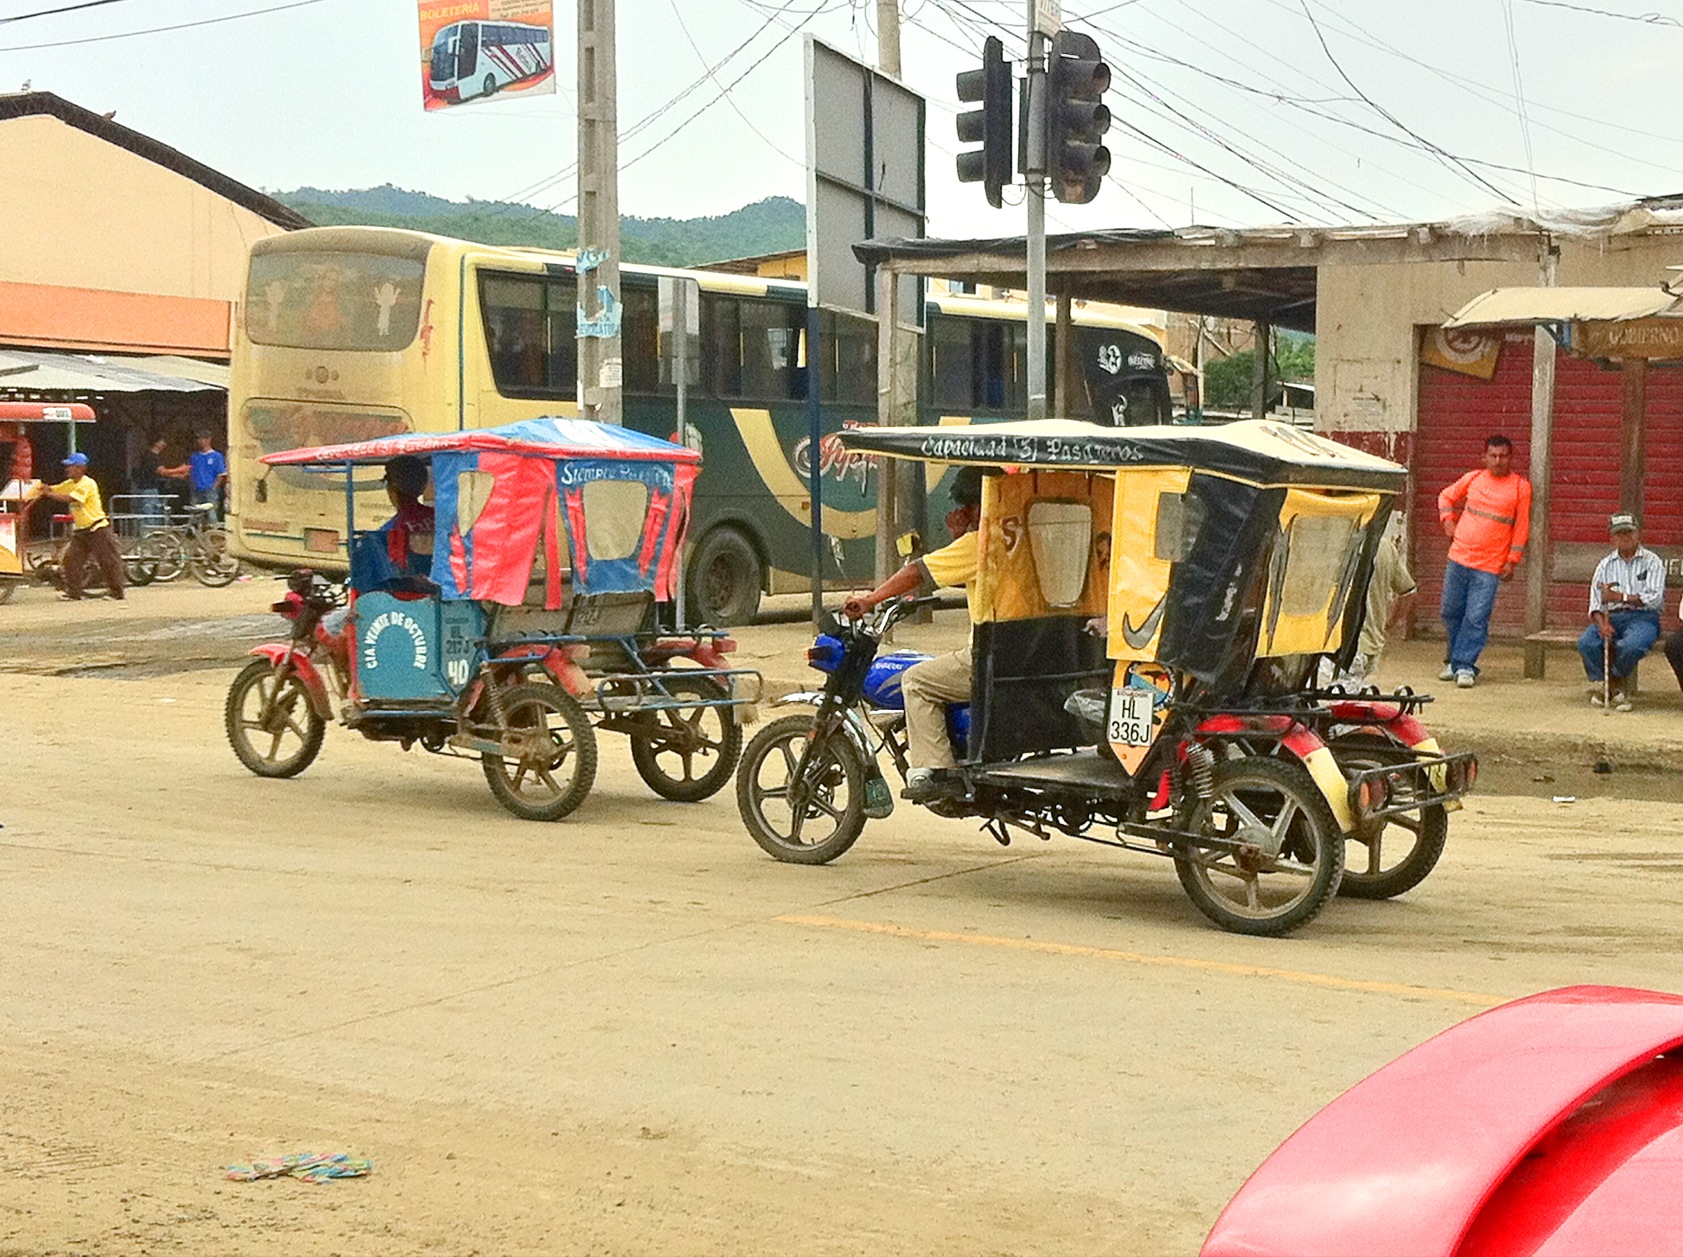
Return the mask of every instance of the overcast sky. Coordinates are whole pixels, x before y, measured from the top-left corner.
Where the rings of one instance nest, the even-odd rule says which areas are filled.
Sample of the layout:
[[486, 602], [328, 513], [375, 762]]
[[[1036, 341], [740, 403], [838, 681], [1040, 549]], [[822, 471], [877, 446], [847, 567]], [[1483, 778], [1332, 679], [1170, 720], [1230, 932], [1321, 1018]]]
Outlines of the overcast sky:
[[[1051, 227], [1394, 221], [1447, 217], [1498, 205], [1584, 206], [1683, 190], [1683, 132], [1676, 129], [1675, 72], [1683, 56], [1683, 2], [1655, 0], [1064, 0], [1064, 20], [1095, 35], [1114, 70], [1113, 179], [1091, 207], [1051, 207]], [[0, 0], [0, 91], [28, 83], [104, 112], [258, 188], [398, 186], [452, 198], [508, 198], [571, 212], [574, 193], [573, 5], [556, 0], [558, 93], [423, 114], [415, 0], [109, 0], [68, 13], [22, 17], [88, 0]], [[675, 216], [719, 213], [774, 193], [805, 199], [801, 32], [809, 31], [846, 52], [875, 59], [875, 0], [618, 0], [621, 134], [623, 212]], [[928, 97], [931, 235], [1019, 234], [1022, 209], [989, 210], [978, 185], [957, 185], [953, 172], [954, 73], [977, 60], [983, 35], [1001, 33], [1009, 55], [1022, 56], [1023, 0], [903, 0], [905, 81]], [[159, 33], [111, 36], [240, 14], [252, 16]]]

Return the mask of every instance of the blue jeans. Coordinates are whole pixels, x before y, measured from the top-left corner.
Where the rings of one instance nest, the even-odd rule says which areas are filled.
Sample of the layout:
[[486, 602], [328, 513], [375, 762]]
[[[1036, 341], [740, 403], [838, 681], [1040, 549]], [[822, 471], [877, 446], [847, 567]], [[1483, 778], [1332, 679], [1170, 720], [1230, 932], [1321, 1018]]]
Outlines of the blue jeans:
[[1478, 672], [1477, 661], [1488, 640], [1489, 622], [1499, 583], [1497, 574], [1470, 568], [1450, 560], [1446, 567], [1442, 593], [1441, 616], [1446, 632], [1446, 660], [1455, 671]]
[[[1625, 679], [1647, 653], [1659, 636], [1660, 622], [1657, 612], [1645, 609], [1610, 612], [1610, 618], [1614, 629], [1612, 667], [1613, 679]], [[1592, 622], [1579, 639], [1578, 646], [1589, 680], [1598, 682], [1603, 680], [1604, 645], [1599, 630]]]
[[194, 505], [209, 503], [217, 508], [208, 513], [210, 523], [221, 524], [221, 494], [216, 486], [205, 489], [194, 488], [190, 490], [190, 502]]

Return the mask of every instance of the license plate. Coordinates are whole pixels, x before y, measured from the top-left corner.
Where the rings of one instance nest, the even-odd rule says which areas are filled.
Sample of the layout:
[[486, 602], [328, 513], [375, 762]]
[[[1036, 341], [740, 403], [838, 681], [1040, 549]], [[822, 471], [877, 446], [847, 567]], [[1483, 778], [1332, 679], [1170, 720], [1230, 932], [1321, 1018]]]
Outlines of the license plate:
[[1107, 724], [1107, 740], [1111, 743], [1138, 747], [1150, 745], [1153, 737], [1153, 696], [1151, 692], [1136, 688], [1112, 689]]
[[335, 553], [339, 550], [340, 535], [335, 530], [315, 529], [305, 529], [304, 534], [305, 550], [314, 553]]

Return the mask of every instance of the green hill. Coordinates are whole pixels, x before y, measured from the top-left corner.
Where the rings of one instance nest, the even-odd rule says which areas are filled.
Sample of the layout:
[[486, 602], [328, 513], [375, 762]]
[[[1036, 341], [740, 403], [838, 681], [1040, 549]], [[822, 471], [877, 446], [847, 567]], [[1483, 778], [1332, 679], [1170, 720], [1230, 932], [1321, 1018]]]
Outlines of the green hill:
[[[319, 225], [377, 225], [412, 229], [497, 245], [521, 245], [560, 249], [572, 249], [577, 243], [577, 218], [519, 204], [473, 200], [457, 202], [386, 185], [374, 188], [338, 191], [308, 187], [270, 194]], [[621, 222], [622, 250], [625, 261], [665, 265], [688, 265], [800, 248], [805, 243], [805, 212], [802, 204], [786, 197], [771, 197], [723, 215], [690, 219], [626, 217]]]

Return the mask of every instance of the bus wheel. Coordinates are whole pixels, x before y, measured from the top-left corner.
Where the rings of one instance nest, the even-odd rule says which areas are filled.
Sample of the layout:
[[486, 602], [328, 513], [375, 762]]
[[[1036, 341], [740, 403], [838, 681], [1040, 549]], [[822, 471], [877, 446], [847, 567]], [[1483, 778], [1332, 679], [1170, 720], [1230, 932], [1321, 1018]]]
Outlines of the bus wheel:
[[483, 95], [489, 96], [495, 93], [497, 85], [494, 75], [487, 74], [483, 83]]
[[763, 569], [758, 553], [747, 537], [735, 527], [721, 526], [707, 533], [692, 553], [687, 574], [688, 614], [695, 622], [717, 626], [727, 626], [751, 622], [758, 610], [762, 589]]

